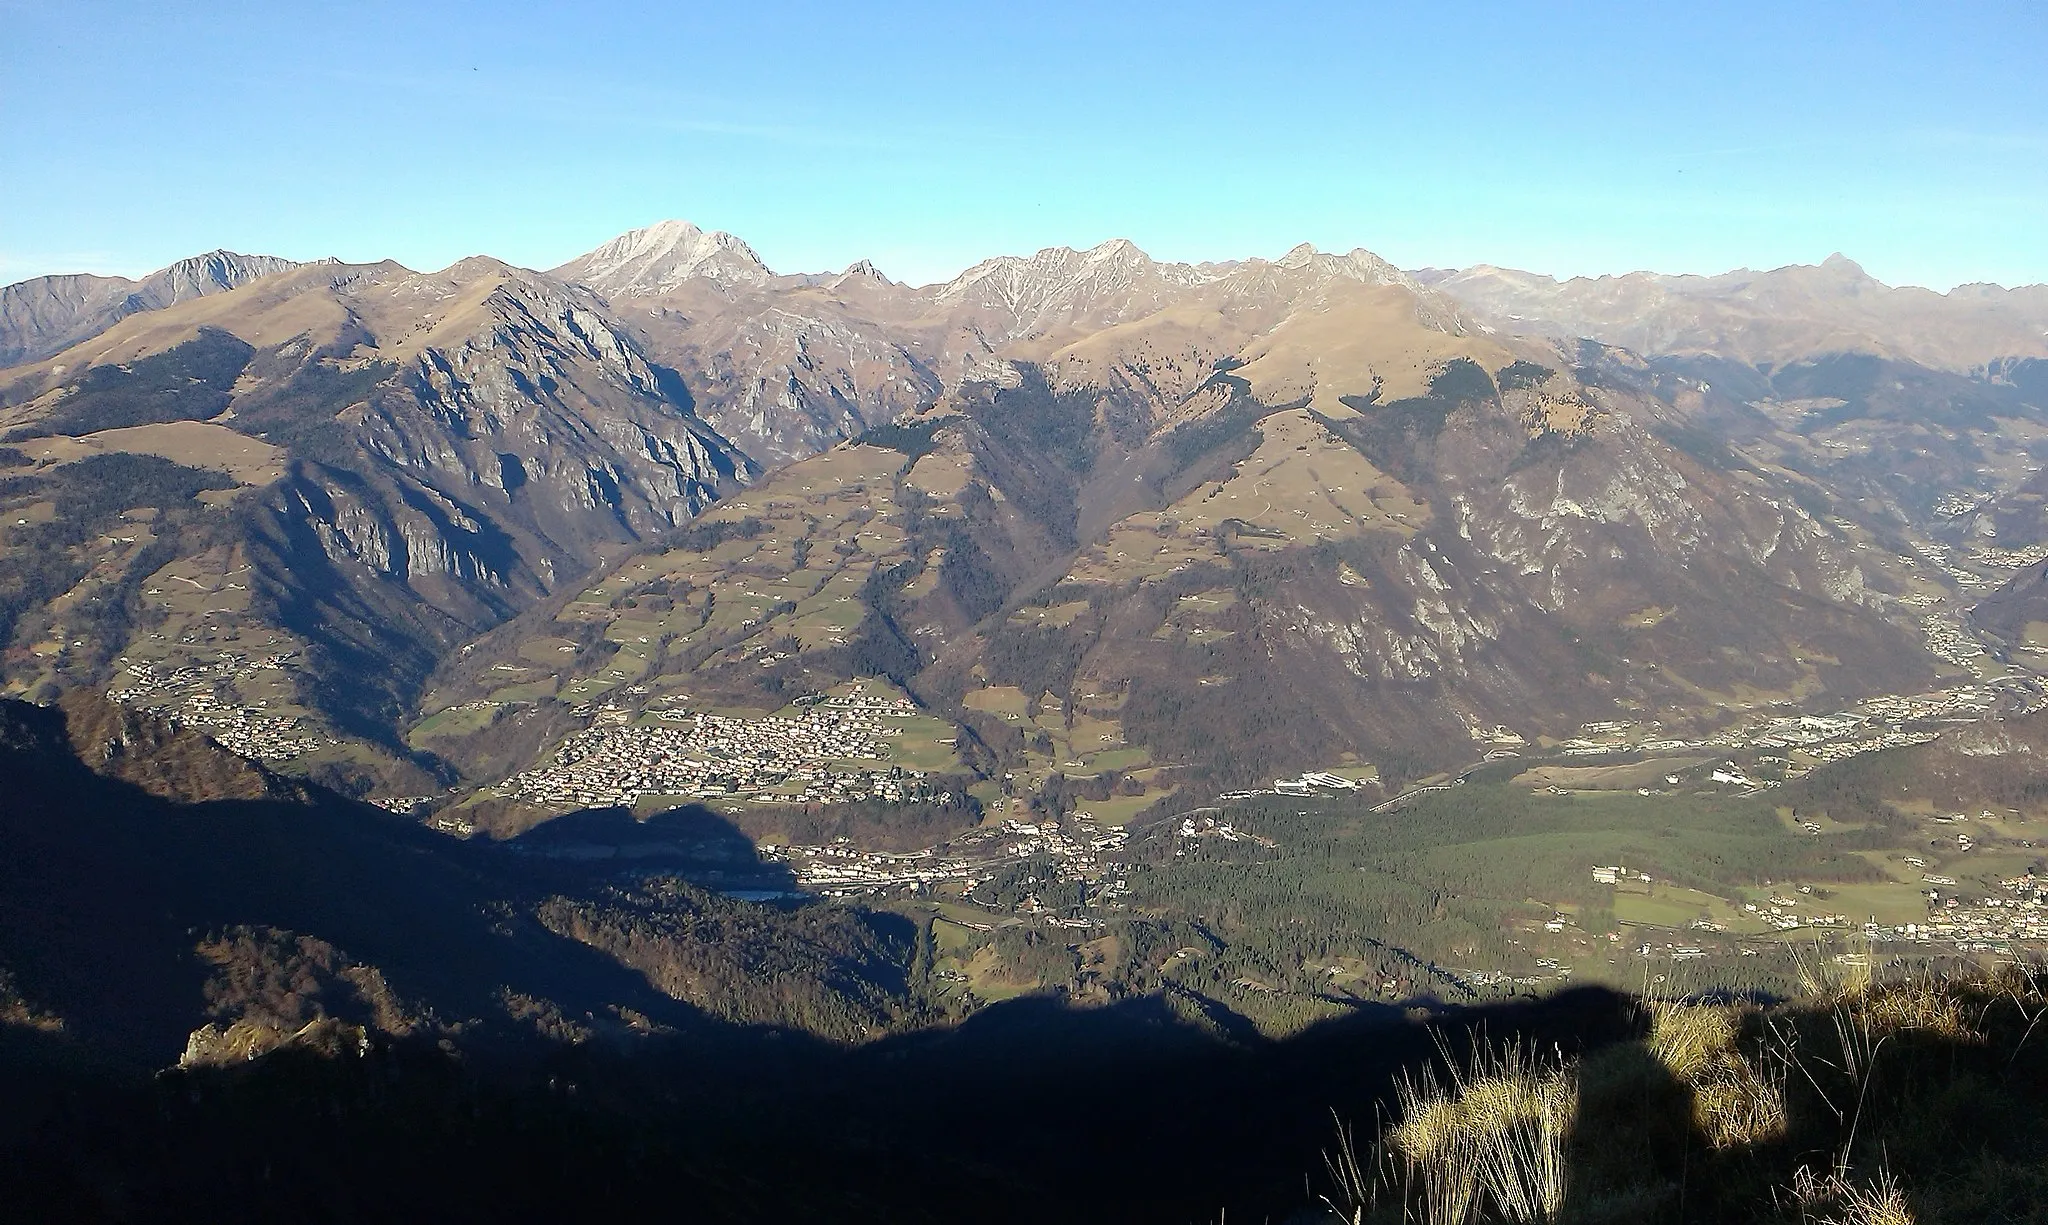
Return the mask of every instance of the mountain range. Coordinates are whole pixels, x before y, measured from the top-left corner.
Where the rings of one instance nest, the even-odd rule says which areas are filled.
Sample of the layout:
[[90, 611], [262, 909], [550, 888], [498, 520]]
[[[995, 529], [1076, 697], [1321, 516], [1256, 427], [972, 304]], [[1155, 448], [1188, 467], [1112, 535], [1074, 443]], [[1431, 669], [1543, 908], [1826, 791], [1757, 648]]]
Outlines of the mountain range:
[[[1147, 797], [1237, 785], [1340, 760], [1416, 778], [1512, 743], [1559, 742], [1604, 719], [1705, 736], [1746, 718], [2007, 671], [2047, 620], [1966, 613], [2048, 547], [2034, 460], [2048, 400], [2048, 288], [1889, 289], [1844, 259], [1762, 273], [1557, 281], [1495, 268], [1407, 273], [1363, 250], [1196, 264], [1157, 262], [1127, 241], [987, 260], [936, 286], [902, 286], [863, 261], [837, 274], [776, 274], [740, 239], [672, 220], [624, 235], [544, 274], [476, 256], [439, 271], [212, 253], [143, 279], [48, 277], [0, 290], [0, 627], [10, 688], [47, 697], [82, 685], [210, 730], [230, 746], [361, 795], [492, 797], [601, 707], [635, 718], [671, 699], [763, 711], [861, 677], [880, 677], [958, 731], [952, 770], [1043, 781], [1109, 760]], [[1219, 746], [1200, 728], [1245, 727]]]
[[231, 290], [294, 265], [280, 257], [244, 255], [218, 250], [175, 263], [138, 281], [85, 274], [45, 276], [0, 288], [0, 368], [43, 358], [100, 333], [127, 316], [160, 309], [212, 293]]
[[1423, 270], [1416, 277], [1470, 305], [1507, 330], [1531, 334], [1587, 336], [1652, 356], [1711, 355], [1755, 365], [1781, 365], [1831, 353], [1862, 353], [1962, 373], [1993, 368], [2004, 362], [2048, 357], [2048, 286], [1961, 285], [1944, 294], [1917, 287], [1885, 286], [1838, 252], [1816, 266], [1794, 266], [1760, 272], [1744, 269], [1716, 276], [1667, 276], [1645, 273], [1565, 280], [1484, 265], [1461, 270]]

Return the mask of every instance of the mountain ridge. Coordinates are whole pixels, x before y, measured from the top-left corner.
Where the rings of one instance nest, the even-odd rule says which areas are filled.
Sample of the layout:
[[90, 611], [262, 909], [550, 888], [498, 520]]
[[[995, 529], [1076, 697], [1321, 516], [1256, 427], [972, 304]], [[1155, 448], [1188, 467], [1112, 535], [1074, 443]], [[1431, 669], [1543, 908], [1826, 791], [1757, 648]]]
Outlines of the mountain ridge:
[[[88, 684], [139, 695], [256, 634], [289, 689], [234, 691], [260, 730], [303, 768], [375, 742], [380, 778], [350, 784], [400, 799], [509, 764], [462, 744], [502, 708], [528, 712], [508, 742], [537, 753], [589, 704], [554, 694], [620, 674], [658, 634], [607, 639], [619, 596], [571, 598], [628, 558], [745, 552], [728, 533], [848, 464], [880, 501], [888, 547], [866, 542], [835, 510], [801, 546], [944, 580], [911, 602], [863, 599], [873, 634], [822, 610], [793, 635], [806, 650], [704, 642], [675, 675], [770, 656], [730, 675], [736, 694], [775, 707], [741, 675], [827, 689], [892, 659], [896, 678], [968, 728], [979, 652], [1010, 652], [1011, 624], [1059, 589], [1122, 610], [1082, 671], [1031, 682], [1072, 710], [1089, 708], [1072, 686], [1089, 678], [1133, 705], [1162, 765], [1190, 766], [1178, 710], [1207, 710], [1251, 669], [1250, 642], [1304, 662], [1297, 693], [1343, 712], [1327, 743], [1260, 746], [1226, 772], [1230, 782], [1313, 763], [1315, 752], [1446, 752], [1473, 728], [1528, 724], [1560, 739], [1611, 704], [1650, 711], [1693, 696], [1664, 683], [1684, 676], [1700, 692], [1730, 697], [1725, 659], [1682, 653], [1708, 640], [1743, 655], [1770, 701], [1852, 697], [1851, 657], [1891, 684], [1961, 665], [1896, 636], [1949, 634], [1912, 578], [1928, 548], [1958, 548], [1998, 569], [2026, 543], [2026, 474], [2002, 471], [1968, 517], [1937, 511], [1984, 477], [1983, 447], [2041, 412], [2033, 366], [1958, 374], [1834, 350], [1765, 370], [1711, 350], [1706, 358], [1561, 339], [1518, 327], [1362, 249], [1180, 265], [1117, 239], [980, 263], [926, 287], [888, 281], [869, 263], [836, 274], [775, 275], [747, 245], [684, 221], [628, 232], [548, 274], [469, 256], [435, 272], [323, 261], [128, 317], [59, 354], [0, 373], [0, 426], [25, 463], [7, 507], [88, 496], [71, 486], [115, 457], [155, 457], [186, 468], [163, 476], [165, 539], [134, 539], [104, 516], [68, 548], [65, 571], [25, 549], [26, 512], [11, 563], [36, 576], [10, 613], [11, 685]], [[492, 631], [533, 611], [576, 607], [579, 624], [548, 630], [563, 661], [508, 701], [459, 661]], [[1868, 279], [1847, 259], [1784, 273], [1761, 300], [1832, 304]], [[735, 573], [707, 587], [699, 617], [759, 594]], [[1342, 686], [1412, 686], [1377, 715]], [[169, 525], [236, 525], [230, 537], [173, 545]], [[82, 611], [112, 603], [124, 627], [86, 633]], [[1208, 576], [1160, 616], [1150, 603], [1164, 589]], [[188, 609], [170, 594], [177, 584], [215, 597]], [[525, 675], [533, 661], [491, 657], [489, 669]]]
[[1945, 293], [1915, 286], [1890, 286], [1872, 277], [1839, 251], [1817, 265], [1789, 265], [1767, 270], [1738, 269], [1711, 275], [1635, 272], [1563, 279], [1483, 264], [1460, 270], [1426, 269], [1417, 278], [1450, 295], [1506, 331], [1590, 337], [1651, 356], [1712, 354], [1751, 363], [1783, 364], [1836, 352], [1864, 352], [1949, 370], [1983, 369], [1999, 359], [2048, 358], [2048, 286], [1959, 285]]
[[296, 262], [272, 256], [253, 256], [217, 250], [183, 259], [138, 280], [82, 274], [61, 274], [30, 279], [0, 288], [0, 369], [40, 359], [82, 341], [128, 316], [229, 289], [298, 266]]

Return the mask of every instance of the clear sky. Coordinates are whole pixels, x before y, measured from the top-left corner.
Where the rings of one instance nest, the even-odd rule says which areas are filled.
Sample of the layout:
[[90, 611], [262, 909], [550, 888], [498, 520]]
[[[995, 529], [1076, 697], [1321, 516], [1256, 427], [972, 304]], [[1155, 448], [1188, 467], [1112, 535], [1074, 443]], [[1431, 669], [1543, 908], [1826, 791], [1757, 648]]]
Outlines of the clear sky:
[[788, 3], [760, 0], [540, 4], [519, 0], [0, 0], [0, 282], [56, 271], [140, 272], [210, 248], [436, 267], [477, 251], [546, 268], [627, 229], [672, 216], [739, 233], [778, 271], [820, 271], [867, 256], [898, 279], [937, 280], [984, 256], [1128, 237], [1161, 259], [1274, 256], [1303, 239], [1329, 250], [1365, 246], [1406, 267], [1491, 262], [1561, 275], [1780, 266], [1844, 251], [1891, 283], [2048, 282], [2048, 3], [2002, 3], [1399, 3]]

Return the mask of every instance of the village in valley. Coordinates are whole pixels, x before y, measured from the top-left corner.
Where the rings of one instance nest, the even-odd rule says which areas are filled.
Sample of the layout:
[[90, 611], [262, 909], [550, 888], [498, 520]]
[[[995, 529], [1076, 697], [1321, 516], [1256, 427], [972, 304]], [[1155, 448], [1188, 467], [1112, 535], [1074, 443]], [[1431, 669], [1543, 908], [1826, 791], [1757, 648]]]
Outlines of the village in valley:
[[[788, 865], [801, 888], [824, 897], [870, 899], [893, 895], [947, 897], [992, 911], [1010, 911], [1054, 925], [1081, 927], [1100, 926], [1100, 920], [1082, 912], [1115, 906], [1128, 892], [1127, 866], [1114, 858], [1129, 839], [1125, 829], [1100, 827], [1092, 818], [1078, 814], [1065, 820], [1022, 821], [1010, 819], [972, 829], [936, 847], [900, 854], [859, 850], [846, 842], [818, 845], [768, 844], [761, 849], [766, 859]], [[1008, 868], [1038, 864], [1044, 877], [1017, 881], [1015, 898], [990, 894], [986, 887], [998, 883]], [[1046, 901], [1048, 894], [1061, 886], [1080, 886], [1083, 902], [1067, 907]]]
[[646, 797], [704, 799], [737, 796], [764, 803], [825, 803], [877, 800], [895, 803], [952, 802], [953, 794], [927, 784], [927, 770], [904, 765], [896, 749], [911, 722], [934, 723], [905, 697], [881, 698], [857, 681], [842, 692], [802, 700], [787, 714], [744, 717], [718, 714], [679, 704], [663, 705], [637, 719], [623, 708], [606, 704], [589, 710], [590, 727], [571, 736], [547, 763], [510, 778], [499, 793], [552, 808], [631, 807]]
[[[1762, 797], [1828, 763], [1930, 741], [1955, 729], [2048, 708], [2048, 689], [2027, 669], [1993, 660], [1944, 598], [1894, 597], [1921, 619], [1932, 654], [1950, 665], [1950, 682], [1926, 693], [1877, 695], [1825, 714], [1770, 701], [1732, 704], [1730, 721], [1704, 731], [1637, 715], [1588, 723], [1560, 739], [1500, 725], [1469, 727], [1472, 765], [1392, 789], [1358, 756], [1220, 796], [1132, 832], [1123, 825], [1170, 794], [1172, 786], [1115, 722], [1067, 712], [1056, 694], [1035, 700], [998, 688], [971, 689], [964, 705], [1024, 731], [1029, 762], [976, 784], [958, 744], [965, 731], [881, 678], [855, 679], [769, 711], [692, 698], [679, 687], [621, 671], [613, 683], [560, 691], [580, 725], [533, 765], [468, 795], [372, 796], [371, 802], [457, 837], [477, 835], [468, 803], [489, 797], [556, 814], [616, 808], [640, 814], [697, 803], [728, 815], [755, 805], [810, 809], [849, 804], [981, 806], [982, 822], [924, 848], [884, 850], [843, 837], [818, 843], [764, 838], [757, 853], [805, 897], [926, 908], [962, 930], [1097, 929], [1131, 906], [1140, 838], [1171, 862], [1280, 849], [1236, 820], [1234, 807], [1282, 796], [1396, 820], [1412, 802], [1483, 776], [1541, 796], [1608, 795]], [[1942, 860], [1990, 844], [2033, 845], [2009, 831], [1941, 834], [1922, 852], [1888, 857], [1889, 884], [1838, 898], [1825, 887], [1787, 882], [1707, 896], [1621, 863], [1591, 866], [1594, 884], [1612, 886], [1614, 927], [1584, 931], [1574, 907], [1516, 923], [1511, 964], [1454, 968], [1419, 961], [1424, 977], [1475, 988], [1521, 989], [1611, 962], [1663, 967], [1710, 958], [1751, 957], [1792, 940], [1855, 939], [1877, 948], [1999, 955], [2048, 941], [2048, 899], [2030, 870], [1967, 874], [1942, 869]], [[109, 697], [206, 733], [231, 750], [280, 766], [348, 750], [291, 700], [302, 662], [290, 641], [243, 639], [210, 622], [149, 640], [178, 655], [120, 657]], [[1132, 774], [1139, 785], [1104, 802], [1044, 806], [1034, 799], [1054, 773], [1085, 780], [1106, 769]], [[460, 730], [530, 702], [519, 688], [449, 706], [430, 721]], [[1956, 583], [1964, 574], [1932, 545], [1921, 554]], [[1789, 828], [1818, 837], [1819, 825], [1794, 812]], [[195, 598], [217, 594], [226, 577], [193, 586]]]
[[[855, 802], [952, 804], [967, 799], [953, 743], [959, 732], [883, 682], [857, 680], [772, 713], [708, 710], [674, 694], [629, 709], [607, 699], [577, 709], [584, 722], [542, 764], [511, 776], [491, 793], [560, 812], [666, 803], [821, 805]], [[1515, 986], [1573, 974], [1569, 944], [1586, 954], [1671, 962], [1754, 954], [1770, 940], [1837, 934], [1883, 944], [2005, 954], [2019, 943], [2048, 941], [2048, 895], [2029, 872], [2007, 877], [1997, 890], [1971, 890], [1910, 854], [1895, 867], [1916, 888], [1909, 907], [1896, 898], [1882, 921], [1788, 883], [1752, 898], [1708, 898], [1618, 864], [1591, 868], [1595, 883], [1614, 886], [1626, 936], [1580, 932], [1568, 911], [1526, 929], [1534, 971], [1482, 967], [1445, 972], [1475, 986]], [[1936, 738], [1943, 730], [2048, 706], [2039, 681], [2014, 674], [1920, 694], [1875, 696], [1833, 714], [1756, 713], [1709, 737], [1672, 736], [1653, 720], [1586, 724], [1575, 737], [1535, 745], [1505, 726], [1473, 730], [1482, 765], [1514, 769], [1520, 757], [1589, 764], [1536, 766], [1513, 781], [1551, 795], [1614, 790], [1619, 769], [1642, 797], [1693, 791], [1757, 796], [1826, 762]], [[764, 862], [786, 868], [795, 887], [810, 896], [873, 902], [896, 899], [949, 905], [960, 923], [1096, 928], [1130, 896], [1129, 832], [1088, 812], [1042, 813], [998, 797], [983, 823], [930, 848], [882, 852], [842, 839], [816, 845], [771, 840], [759, 849]], [[294, 653], [227, 650], [176, 665], [123, 657], [113, 699], [204, 731], [225, 746], [258, 759], [281, 763], [334, 744], [298, 716], [235, 699], [289, 680]], [[1426, 779], [1388, 796], [1371, 767], [1351, 762], [1219, 796], [1219, 805], [1177, 814], [1168, 830], [1176, 860], [1209, 843], [1272, 843], [1231, 823], [1229, 804], [1269, 796], [1365, 802], [1371, 812], [1392, 814], [1414, 797], [1456, 786], [1463, 775]], [[377, 801], [455, 835], [475, 834], [462, 809], [422, 795]], [[1968, 832], [1946, 835], [1948, 851], [1969, 852], [1984, 840]], [[1794, 825], [1813, 835], [1819, 826], [1794, 816]]]

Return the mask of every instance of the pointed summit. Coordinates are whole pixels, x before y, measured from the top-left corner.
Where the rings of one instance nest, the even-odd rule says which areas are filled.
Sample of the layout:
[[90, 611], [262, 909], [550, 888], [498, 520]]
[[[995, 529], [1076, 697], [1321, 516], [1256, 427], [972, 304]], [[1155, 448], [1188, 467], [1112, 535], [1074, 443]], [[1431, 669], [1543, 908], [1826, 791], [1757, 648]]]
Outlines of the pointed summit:
[[1838, 251], [1829, 255], [1820, 265], [1821, 269], [1845, 280], [1860, 280], [1867, 279], [1868, 275], [1861, 265]]
[[1101, 242], [1084, 253], [1091, 261], [1116, 260], [1129, 260], [1141, 262], [1150, 262], [1150, 257], [1131, 240], [1123, 238], [1116, 238]]
[[672, 219], [626, 233], [550, 271], [560, 279], [582, 285], [608, 297], [653, 296], [669, 292], [691, 280], [707, 281], [721, 288], [763, 285], [774, 275], [743, 240], [722, 231], [705, 231], [687, 221]]

